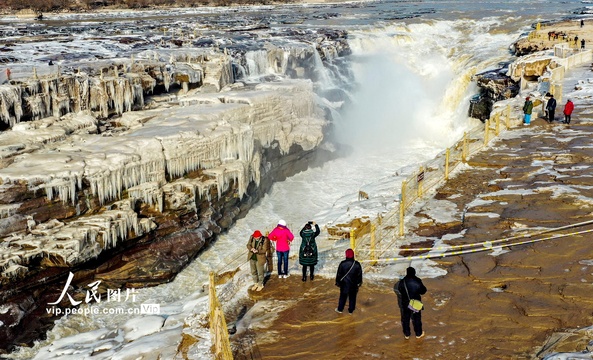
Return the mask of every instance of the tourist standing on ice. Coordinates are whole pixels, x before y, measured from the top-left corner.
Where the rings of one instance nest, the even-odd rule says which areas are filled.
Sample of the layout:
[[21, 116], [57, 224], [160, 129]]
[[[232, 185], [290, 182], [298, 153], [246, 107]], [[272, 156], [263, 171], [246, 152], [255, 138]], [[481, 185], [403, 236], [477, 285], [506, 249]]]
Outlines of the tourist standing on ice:
[[[318, 250], [316, 242], [316, 238], [320, 233], [320, 227], [313, 221], [309, 221], [302, 229], [300, 232], [300, 236], [302, 240], [299, 250], [299, 262], [302, 266], [302, 280], [304, 283], [307, 279], [307, 267], [310, 267], [310, 279], [314, 280], [314, 268], [318, 261]], [[312, 229], [314, 225], [315, 230]]]
[[566, 104], [565, 104], [563, 112], [565, 117], [564, 119], [564, 123], [566, 124], [570, 124], [571, 119], [571, 115], [574, 109], [574, 105], [570, 98], [568, 99]]
[[247, 242], [248, 256], [248, 260], [250, 264], [251, 272], [253, 278], [254, 284], [251, 289], [257, 291], [261, 291], [264, 287], [264, 280], [265, 276], [264, 267], [266, 263], [266, 256], [270, 249], [270, 243], [268, 238], [264, 236], [258, 229], [250, 237], [248, 244]]
[[531, 101], [529, 96], [525, 98], [525, 102], [523, 107], [524, 119], [524, 125], [530, 125], [531, 116], [533, 108], [533, 102]]
[[270, 246], [266, 255], [266, 264], [265, 268], [266, 274], [267, 276], [271, 276], [271, 274], [273, 271], [273, 254], [275, 250], [273, 244], [268, 240]]
[[334, 310], [339, 313], [342, 313], [347, 299], [349, 304], [348, 309], [349, 314], [352, 314], [356, 307], [356, 300], [359, 287], [362, 285], [363, 279], [363, 271], [360, 263], [354, 259], [354, 251], [351, 249], [347, 249], [345, 253], [346, 259], [340, 263], [337, 272], [335, 285], [340, 287], [340, 293], [338, 307]]
[[290, 246], [294, 238], [294, 236], [287, 226], [286, 222], [283, 220], [279, 220], [278, 225], [270, 233], [268, 238], [276, 243], [277, 261], [278, 272], [279, 278], [287, 278], [289, 274], [288, 273], [288, 262]]
[[551, 123], [554, 121], [555, 115], [555, 111], [557, 104], [553, 94], [550, 94], [550, 98], [547, 103], [546, 108], [546, 109], [548, 113], [548, 122]]
[[409, 339], [411, 334], [410, 321], [411, 319], [413, 325], [416, 338], [420, 338], [424, 337], [425, 333], [422, 328], [421, 311], [422, 310], [415, 312], [408, 308], [411, 299], [421, 301], [421, 295], [425, 294], [427, 290], [421, 279], [416, 276], [416, 270], [412, 267], [408, 267], [406, 271], [406, 276], [400, 280], [397, 288], [401, 296], [401, 321], [405, 339]]

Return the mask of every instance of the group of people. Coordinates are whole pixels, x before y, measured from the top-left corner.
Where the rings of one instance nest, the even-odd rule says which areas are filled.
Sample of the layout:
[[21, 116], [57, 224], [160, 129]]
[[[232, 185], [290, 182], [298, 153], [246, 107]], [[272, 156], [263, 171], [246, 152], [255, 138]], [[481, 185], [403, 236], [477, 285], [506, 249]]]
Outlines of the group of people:
[[[278, 278], [288, 278], [288, 261], [291, 243], [294, 239], [294, 235], [287, 226], [286, 221], [280, 220], [275, 228], [266, 237], [257, 229], [250, 237], [247, 245], [248, 253], [248, 258], [254, 283], [251, 289], [255, 291], [261, 291], [264, 287], [265, 271], [273, 272], [272, 255], [273, 248], [271, 242], [275, 243], [277, 258]], [[411, 334], [410, 322], [412, 322], [416, 338], [422, 338], [425, 334], [422, 328], [421, 309], [415, 309], [409, 305], [412, 300], [421, 301], [421, 295], [425, 294], [427, 290], [413, 267], [408, 267], [405, 276], [395, 284], [394, 289], [397, 295], [401, 313], [402, 327], [405, 339], [409, 339]], [[363, 270], [361, 264], [355, 258], [353, 249], [346, 249], [345, 258], [338, 266], [335, 281], [335, 285], [340, 288], [340, 292], [336, 312], [342, 314], [348, 301], [348, 313], [352, 314], [355, 310], [358, 291], [363, 282]], [[299, 263], [302, 267], [302, 281], [314, 280], [315, 266], [318, 262], [318, 250], [316, 238], [320, 233], [319, 225], [312, 221], [308, 221], [300, 231], [301, 243], [299, 250]]]
[[[548, 32], [548, 41], [557, 40], [560, 38], [564, 41], [568, 41], [570, 43], [574, 42], [574, 46], [577, 47], [579, 39], [578, 35], [577, 35], [573, 38], [567, 35], [566, 33], [562, 32], [561, 32], [552, 31]], [[580, 39], [580, 47], [581, 49], [585, 49], [585, 39]]]
[[[288, 269], [289, 252], [294, 236], [284, 220], [279, 220], [277, 226], [266, 237], [258, 229], [251, 235], [247, 244], [248, 254], [248, 258], [254, 283], [251, 290], [260, 291], [264, 288], [265, 271], [269, 272], [273, 271], [272, 257], [273, 249], [271, 241], [275, 243], [275, 249], [277, 256], [278, 278], [288, 278], [289, 274]], [[319, 225], [313, 221], [309, 221], [302, 229], [300, 233], [302, 240], [299, 252], [299, 262], [302, 266], [302, 281], [307, 281], [307, 272], [311, 281], [314, 279], [315, 266], [318, 261], [318, 251], [316, 238], [320, 233]]]
[[[545, 118], [548, 123], [552, 123], [555, 119], [555, 113], [557, 105], [557, 102], [553, 95], [554, 94], [546, 94], [546, 98], [548, 98], [545, 109], [546, 109], [546, 116]], [[527, 96], [524, 103], [523, 108], [523, 115], [524, 113], [523, 124], [526, 125], [530, 125], [532, 112], [533, 112], [533, 102], [529, 96]], [[565, 103], [563, 112], [564, 116], [564, 120], [563, 123], [570, 124], [571, 120], [572, 113], [574, 110], [574, 104], [571, 99], [568, 99], [566, 105]]]

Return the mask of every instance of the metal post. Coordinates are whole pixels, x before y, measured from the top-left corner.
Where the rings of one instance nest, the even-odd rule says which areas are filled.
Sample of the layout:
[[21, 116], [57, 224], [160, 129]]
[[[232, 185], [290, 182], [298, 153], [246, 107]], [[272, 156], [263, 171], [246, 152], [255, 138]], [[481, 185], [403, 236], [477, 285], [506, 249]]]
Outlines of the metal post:
[[[422, 197], [423, 193], [423, 180], [422, 178], [419, 182], [417, 178], [417, 194], [419, 198]], [[424, 171], [424, 169], [422, 165], [419, 169], [419, 174], [422, 174]]]
[[376, 246], [376, 237], [375, 230], [376, 232], [376, 227], [373, 223], [371, 226], [371, 245], [370, 243], [371, 249], [371, 265], [376, 265], [376, 252], [375, 254]]
[[406, 198], [405, 194], [406, 190], [406, 181], [405, 179], [402, 183], [401, 192], [400, 206], [399, 223], [399, 236], [403, 238], [404, 232], [404, 218], [405, 206]]
[[379, 212], [378, 217], [378, 226], [377, 235], [376, 235], [380, 242], [383, 238], [382, 225], [382, 219], [383, 217]]
[[214, 278], [215, 274], [211, 271], [209, 274], [209, 292], [210, 314], [209, 318], [210, 324], [212, 327], [212, 322], [213, 312], [216, 305], [215, 300], [215, 282]]
[[467, 132], [464, 132], [462, 150], [462, 162], [466, 163], [467, 162], [468, 148]]
[[500, 130], [500, 113], [497, 113], [495, 117], [496, 125], [495, 131], [496, 136], [499, 136]]
[[356, 245], [355, 233], [354, 229], [351, 229], [350, 232], [350, 247], [353, 251], [355, 249]]
[[507, 129], [510, 129], [510, 123], [511, 113], [511, 109], [510, 105], [507, 105], [507, 109], [506, 124]]
[[489, 119], [485, 121], [484, 139], [484, 145], [485, 147], [488, 143], [488, 135], [489, 129], [490, 121]]

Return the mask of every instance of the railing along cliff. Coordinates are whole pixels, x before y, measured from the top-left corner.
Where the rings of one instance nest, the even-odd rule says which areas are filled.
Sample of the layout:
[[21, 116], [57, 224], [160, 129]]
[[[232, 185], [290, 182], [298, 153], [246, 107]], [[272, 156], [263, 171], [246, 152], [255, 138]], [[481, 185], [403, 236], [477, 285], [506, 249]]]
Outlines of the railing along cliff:
[[[443, 151], [433, 159], [423, 164], [406, 179], [402, 181], [400, 202], [398, 207], [384, 215], [368, 221], [350, 231], [350, 246], [354, 249], [358, 259], [374, 265], [379, 258], [387, 256], [394, 257], [399, 252], [399, 248], [393, 245], [405, 235], [405, 219], [406, 213], [415, 202], [424, 197], [447, 180], [452, 173], [466, 163], [470, 157], [487, 147], [490, 141], [500, 134], [501, 130], [507, 130], [522, 123], [522, 118], [519, 114], [520, 108], [513, 109], [510, 103], [503, 107], [499, 106], [492, 111], [490, 119], [485, 122], [483, 126], [478, 126], [465, 133], [463, 137], [452, 146]], [[402, 261], [409, 257], [401, 257]]]
[[233, 358], [232, 351], [230, 345], [229, 334], [223, 310], [216, 293], [215, 278], [215, 274], [211, 271], [209, 279], [209, 302], [210, 306], [209, 317], [210, 332], [211, 332], [213, 345], [212, 350], [216, 360], [232, 360]]
[[[409, 261], [410, 257], [396, 257], [401, 249], [395, 245], [397, 241], [403, 238], [405, 234], [405, 219], [406, 211], [417, 201], [448, 179], [452, 171], [457, 169], [473, 155], [487, 147], [490, 141], [504, 130], [508, 130], [522, 123], [522, 111], [520, 102], [512, 105], [510, 100], [505, 100], [496, 104], [488, 120], [486, 120], [483, 127], [479, 126], [466, 133], [458, 142], [441, 153], [434, 159], [426, 163], [402, 182], [400, 206], [384, 215], [368, 221], [357, 227], [350, 230], [350, 246], [356, 251], [357, 259], [374, 265], [379, 258], [389, 255], [395, 261]], [[564, 77], [567, 69], [593, 61], [593, 54], [592, 50], [585, 50], [563, 59], [561, 66], [550, 70], [552, 80], [560, 82]], [[560, 103], [562, 95], [562, 86], [557, 84], [550, 89]], [[536, 99], [536, 105], [542, 104], [542, 109], [545, 104], [545, 99]]]
[[[449, 179], [450, 175], [468, 162], [472, 156], [488, 147], [489, 143], [503, 131], [509, 130], [522, 124], [522, 102], [510, 99], [496, 103], [489, 119], [482, 125], [477, 126], [469, 131], [452, 146], [446, 149], [431, 160], [423, 164], [406, 179], [402, 182], [399, 206], [384, 215], [378, 215], [375, 219], [359, 221], [360, 225], [350, 229], [349, 233], [350, 247], [354, 249], [358, 260], [371, 266], [375, 265], [380, 261], [409, 261], [413, 259], [432, 257], [430, 255], [422, 256], [400, 256], [398, 252], [403, 251], [395, 244], [402, 240], [406, 232], [405, 225], [406, 214], [415, 203]], [[214, 283], [211, 279], [211, 292], [216, 300], [211, 300], [211, 324], [215, 351], [219, 359], [229, 359], [225, 349], [230, 349], [228, 342], [228, 334], [222, 335], [227, 331], [220, 305], [216, 299]], [[549, 81], [561, 81], [568, 69], [592, 61], [593, 55], [592, 50], [585, 50], [564, 58], [561, 66], [547, 70], [551, 73]], [[238, 256], [218, 271], [218, 277], [226, 270], [233, 268], [235, 272], [244, 262], [242, 253]], [[561, 101], [562, 86], [550, 86], [550, 91]], [[544, 98], [535, 100], [535, 106], [545, 106]], [[521, 79], [526, 85], [522, 89], [528, 88], [530, 84]], [[411, 248], [407, 251], [427, 250]], [[538, 116], [536, 108], [533, 116]], [[466, 252], [473, 252], [477, 249], [471, 249]], [[294, 245], [298, 248], [298, 240]]]

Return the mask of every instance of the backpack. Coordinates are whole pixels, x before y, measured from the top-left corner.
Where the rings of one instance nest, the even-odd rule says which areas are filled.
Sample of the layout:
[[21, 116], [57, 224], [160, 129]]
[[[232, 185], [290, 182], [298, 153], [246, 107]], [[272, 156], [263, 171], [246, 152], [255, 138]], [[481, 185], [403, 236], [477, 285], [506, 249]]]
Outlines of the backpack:
[[306, 258], [312, 258], [314, 255], [314, 250], [310, 243], [308, 241], [303, 250], [303, 257]]

